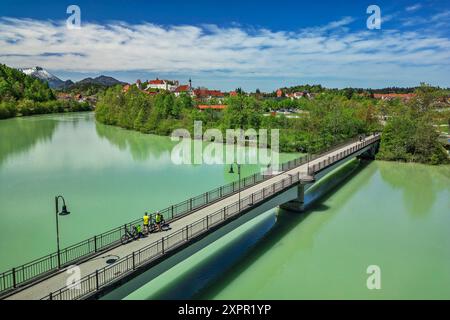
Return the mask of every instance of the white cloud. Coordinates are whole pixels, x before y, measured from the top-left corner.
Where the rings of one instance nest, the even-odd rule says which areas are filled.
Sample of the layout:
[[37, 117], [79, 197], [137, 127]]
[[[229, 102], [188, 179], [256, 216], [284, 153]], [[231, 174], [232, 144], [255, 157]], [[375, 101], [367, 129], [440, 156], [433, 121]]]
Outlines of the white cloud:
[[40, 65], [51, 70], [74, 72], [98, 72], [140, 70], [163, 73], [210, 74], [212, 78], [219, 74], [237, 78], [245, 76], [260, 77], [332, 78], [345, 80], [352, 79], [381, 79], [404, 80], [416, 77], [416, 82], [448, 79], [450, 55], [450, 41], [447, 37], [419, 32], [408, 32], [393, 30], [370, 31], [366, 29], [351, 32], [345, 27], [354, 21], [350, 16], [323, 26], [300, 30], [296, 33], [285, 31], [273, 31], [265, 29], [248, 29], [238, 26], [224, 28], [216, 25], [196, 26], [189, 25], [173, 26], [162, 26], [149, 23], [133, 24], [118, 22], [103, 25], [92, 23], [83, 24], [81, 30], [70, 30], [61, 22], [5, 18], [0, 19], [0, 62], [16, 67]]
[[421, 7], [422, 9], [422, 4], [418, 4], [420, 3], [410, 6], [406, 7], [406, 9], [405, 10], [409, 12], [412, 12], [420, 9]]

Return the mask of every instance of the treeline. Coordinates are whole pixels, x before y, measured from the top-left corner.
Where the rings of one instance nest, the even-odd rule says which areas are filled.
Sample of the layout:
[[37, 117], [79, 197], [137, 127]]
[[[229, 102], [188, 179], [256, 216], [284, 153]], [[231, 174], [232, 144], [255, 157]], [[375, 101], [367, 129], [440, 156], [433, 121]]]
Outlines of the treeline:
[[439, 133], [435, 125], [445, 121], [450, 121], [450, 112], [436, 109], [433, 104], [442, 94], [442, 90], [425, 85], [423, 85], [415, 91], [417, 97], [406, 103], [399, 103], [392, 105], [387, 117], [388, 118], [382, 134], [381, 146], [377, 158], [380, 159], [393, 161], [416, 162], [428, 164], [441, 164], [449, 162], [448, 154], [439, 140]]
[[[119, 86], [109, 89], [101, 95], [96, 108], [96, 119], [103, 123], [143, 132], [169, 136], [174, 129], [183, 128], [192, 131], [194, 120], [202, 121], [204, 130], [211, 128], [218, 128], [225, 134], [226, 129], [280, 129], [280, 150], [284, 152], [315, 152], [360, 134], [367, 134], [377, 131], [382, 131], [382, 141], [378, 159], [397, 161], [409, 161], [436, 164], [448, 162], [448, 156], [439, 141], [437, 130], [433, 125], [450, 118], [449, 113], [438, 110], [433, 106], [434, 101], [443, 94], [442, 90], [424, 85], [415, 90], [417, 97], [406, 104], [398, 99], [388, 101], [376, 100], [360, 95], [353, 95], [349, 98], [342, 92], [327, 91], [316, 95], [313, 99], [285, 100], [264, 99], [244, 94], [228, 97], [224, 102], [228, 107], [222, 111], [208, 110], [200, 111], [195, 107], [196, 103], [190, 96], [184, 95], [177, 97], [170, 93], [164, 92], [153, 96], [143, 93], [133, 86], [128, 92], [124, 93]], [[277, 109], [281, 106], [296, 108], [304, 111], [292, 117], [282, 115], [272, 116], [266, 111]]]
[[10, 117], [70, 111], [81, 111], [92, 110], [88, 103], [80, 103], [76, 101], [60, 101], [56, 100], [54, 93], [49, 87], [48, 84], [30, 76], [26, 75], [20, 71], [6, 66], [0, 63], [0, 119], [11, 118]]
[[61, 92], [77, 95], [75, 94], [80, 94], [84, 96], [91, 96], [99, 94], [104, 92], [108, 87], [108, 86], [100, 84], [94, 83], [76, 83], [70, 86], [57, 90]]
[[228, 97], [225, 102], [227, 108], [222, 111], [209, 110], [201, 111], [195, 108], [195, 103], [190, 96], [183, 95], [176, 97], [170, 93], [163, 93], [153, 96], [143, 93], [133, 86], [126, 94], [118, 87], [108, 89], [100, 98], [96, 107], [96, 119], [103, 123], [140, 131], [144, 133], [152, 133], [162, 135], [169, 135], [174, 129], [183, 128], [193, 131], [194, 120], [202, 121], [204, 130], [211, 128], [218, 128], [225, 134], [226, 129], [280, 129], [280, 149], [284, 152], [314, 152], [361, 133], [367, 133], [380, 129], [377, 120], [374, 109], [365, 101], [350, 100], [342, 96], [337, 95], [323, 94], [308, 102], [308, 112], [297, 118], [291, 118], [281, 115], [276, 117], [265, 114], [267, 108], [266, 101], [242, 94], [236, 96]]

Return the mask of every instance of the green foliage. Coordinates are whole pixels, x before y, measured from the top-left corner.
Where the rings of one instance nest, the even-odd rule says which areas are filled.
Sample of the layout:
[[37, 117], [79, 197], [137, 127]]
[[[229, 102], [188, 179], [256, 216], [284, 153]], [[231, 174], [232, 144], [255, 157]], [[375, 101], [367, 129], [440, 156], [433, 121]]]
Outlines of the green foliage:
[[[279, 100], [269, 98], [263, 100], [254, 96], [249, 96], [241, 92], [236, 96], [229, 96], [225, 102], [227, 108], [223, 111], [206, 110], [201, 111], [194, 107], [194, 102], [190, 96], [184, 95], [177, 97], [167, 92], [161, 92], [155, 95], [145, 94], [133, 86], [127, 93], [123, 93], [120, 87], [110, 88], [101, 97], [97, 105], [96, 118], [100, 122], [148, 133], [168, 135], [177, 128], [185, 128], [192, 133], [194, 121], [202, 121], [204, 130], [211, 128], [220, 128], [224, 135], [227, 129], [280, 129], [280, 150], [286, 152], [308, 152], [313, 153], [360, 134], [383, 130], [381, 150], [378, 157], [387, 160], [415, 161], [427, 163], [441, 163], [446, 161], [447, 157], [437, 138], [437, 133], [432, 125], [434, 117], [432, 104], [437, 93], [426, 86], [417, 89], [418, 98], [405, 105], [400, 100], [386, 101], [376, 101], [368, 96], [356, 94], [354, 90], [322, 90], [312, 100], [305, 98], [297, 100], [283, 99]], [[280, 109], [300, 109], [303, 113], [298, 113], [296, 117], [287, 117], [283, 115], [271, 116], [266, 111]], [[384, 130], [379, 119], [389, 118]], [[443, 112], [441, 118], [449, 119]], [[322, 88], [316, 87], [317, 92]]]
[[382, 134], [382, 138], [380, 150], [377, 156], [378, 159], [410, 162], [417, 162], [429, 164], [440, 164], [448, 162], [448, 157], [446, 152], [438, 138], [439, 134], [433, 125], [434, 111], [432, 105], [439, 93], [436, 89], [425, 85], [420, 86], [416, 91], [418, 97], [392, 111], [391, 117], [387, 122]]
[[[375, 107], [371, 101], [362, 101], [350, 100], [343, 96], [330, 93], [322, 93], [313, 100], [304, 99], [298, 100], [282, 100], [278, 101], [271, 99], [263, 100], [243, 94], [228, 97], [224, 103], [228, 106], [224, 111], [207, 110], [201, 111], [195, 108], [191, 96], [185, 95], [176, 98], [172, 93], [162, 92], [156, 95], [150, 95], [143, 93], [133, 85], [127, 93], [122, 92], [120, 87], [108, 89], [99, 99], [96, 109], [96, 119], [103, 123], [154, 134], [167, 135], [177, 128], [185, 128], [192, 133], [194, 121], [202, 121], [204, 130], [211, 128], [219, 128], [225, 136], [227, 129], [280, 129], [280, 150], [287, 152], [314, 152], [361, 133], [366, 133], [379, 128]], [[302, 108], [309, 111], [296, 118], [289, 118], [282, 115], [276, 117], [264, 114], [267, 109], [273, 110], [271, 103], [279, 104], [283, 108]]]
[[20, 71], [6, 66], [7, 65], [0, 64], [0, 101], [9, 100], [16, 100], [27, 99], [39, 102], [41, 102], [55, 99], [52, 91], [48, 86], [48, 84], [32, 77], [26, 75]]
[[52, 91], [47, 84], [35, 78], [26, 75], [20, 71], [0, 64], [0, 119], [14, 117], [20, 115], [25, 116], [30, 115], [51, 113], [69, 111], [81, 111], [92, 110], [88, 103], [79, 103], [75, 101], [57, 101]]

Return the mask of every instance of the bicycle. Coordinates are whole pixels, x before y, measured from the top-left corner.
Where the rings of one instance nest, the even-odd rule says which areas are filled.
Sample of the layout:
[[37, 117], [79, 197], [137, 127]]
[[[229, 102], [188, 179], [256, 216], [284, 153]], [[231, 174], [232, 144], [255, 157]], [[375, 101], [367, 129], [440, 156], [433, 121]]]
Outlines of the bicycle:
[[[161, 231], [166, 231], [170, 230], [170, 226], [163, 218], [160, 223], [161, 227]], [[150, 229], [150, 233], [154, 233], [159, 231], [157, 225], [156, 221], [153, 218]]]
[[120, 240], [122, 245], [134, 240], [137, 240], [139, 237], [139, 235], [136, 229], [136, 227], [133, 227], [133, 230], [131, 231], [128, 230], [128, 228], [125, 228], [125, 233], [121, 238]]

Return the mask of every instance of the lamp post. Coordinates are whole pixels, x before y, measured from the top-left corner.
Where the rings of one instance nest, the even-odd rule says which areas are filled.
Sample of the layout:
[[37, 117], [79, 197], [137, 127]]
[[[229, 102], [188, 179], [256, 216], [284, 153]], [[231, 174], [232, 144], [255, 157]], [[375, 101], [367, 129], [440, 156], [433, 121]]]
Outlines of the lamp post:
[[[59, 235], [59, 222], [58, 217], [59, 215], [64, 216], [69, 215], [70, 213], [67, 209], [67, 208], [64, 197], [60, 195], [55, 197], [55, 211], [56, 223], [57, 243], [57, 255], [58, 269], [61, 268], [60, 250]], [[63, 211], [59, 212], [59, 200], [60, 198], [63, 202], [62, 210]]]
[[[239, 193], [238, 191], [239, 203], [238, 202], [239, 213], [241, 210], [241, 199], [240, 195], [241, 191], [241, 164], [237, 164], [238, 171], [239, 183]], [[230, 174], [234, 174], [234, 169], [233, 164], [231, 164], [229, 172]]]

